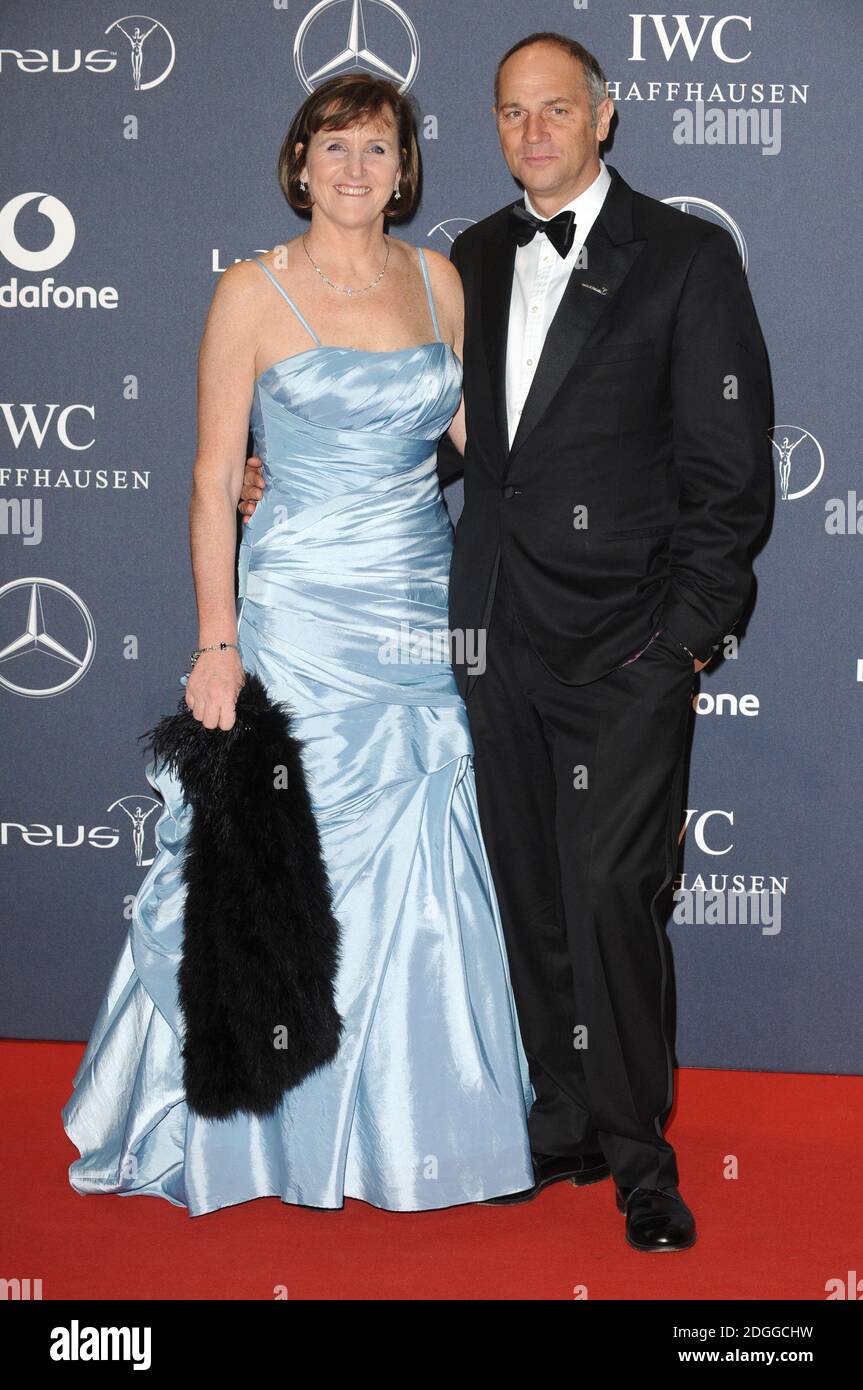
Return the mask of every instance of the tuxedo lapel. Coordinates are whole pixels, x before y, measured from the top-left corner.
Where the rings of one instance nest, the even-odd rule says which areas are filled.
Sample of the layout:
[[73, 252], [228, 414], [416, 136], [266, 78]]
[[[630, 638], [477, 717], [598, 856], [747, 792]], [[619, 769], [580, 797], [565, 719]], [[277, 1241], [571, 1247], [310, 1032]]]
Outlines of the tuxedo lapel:
[[[546, 413], [553, 399], [582, 350], [586, 341], [600, 321], [645, 243], [632, 235], [632, 191], [615, 170], [611, 169], [612, 181], [602, 208], [586, 240], [586, 268], [582, 269], [576, 263], [549, 328], [507, 461], [504, 477], [513, 458]], [[507, 284], [511, 289], [511, 271]], [[504, 391], [504, 422], [506, 416]]]

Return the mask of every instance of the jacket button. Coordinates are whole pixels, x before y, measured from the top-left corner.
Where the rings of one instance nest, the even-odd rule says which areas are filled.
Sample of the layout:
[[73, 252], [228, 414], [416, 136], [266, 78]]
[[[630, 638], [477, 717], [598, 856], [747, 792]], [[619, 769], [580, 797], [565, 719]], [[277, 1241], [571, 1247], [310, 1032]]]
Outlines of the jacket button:
[[509, 499], [513, 497], [515, 493], [515, 488], [511, 485], [506, 485], [502, 490], [502, 494], [505, 499]]

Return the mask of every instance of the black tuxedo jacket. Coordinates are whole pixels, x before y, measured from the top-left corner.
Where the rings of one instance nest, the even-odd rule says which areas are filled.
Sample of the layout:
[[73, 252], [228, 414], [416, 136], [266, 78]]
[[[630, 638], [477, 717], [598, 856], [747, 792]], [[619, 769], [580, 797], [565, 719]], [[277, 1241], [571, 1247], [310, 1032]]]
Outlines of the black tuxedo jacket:
[[[751, 591], [751, 553], [769, 513], [772, 490], [769, 369], [761, 333], [734, 241], [724, 229], [635, 192], [610, 165], [611, 185], [576, 266], [548, 332], [511, 449], [508, 444], [504, 364], [516, 244], [508, 233], [509, 207], [467, 229], [454, 241], [451, 256], [463, 279], [466, 304], [464, 363], [467, 443], [464, 460], [446, 439], [437, 456], [443, 483], [464, 469], [464, 510], [458, 524], [450, 578], [450, 625], [455, 633], [486, 627], [501, 561], [517, 608], [538, 656], [561, 681], [580, 685], [604, 675], [637, 650], [660, 620], [699, 658], [707, 658], [738, 619]], [[469, 692], [467, 668], [455, 662], [461, 694]]]

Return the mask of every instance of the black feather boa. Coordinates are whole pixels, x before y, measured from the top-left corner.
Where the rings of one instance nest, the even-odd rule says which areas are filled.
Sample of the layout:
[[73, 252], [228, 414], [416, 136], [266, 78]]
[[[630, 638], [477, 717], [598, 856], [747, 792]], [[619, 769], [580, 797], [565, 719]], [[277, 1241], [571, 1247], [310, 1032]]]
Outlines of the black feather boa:
[[179, 1001], [185, 1024], [183, 1046], [185, 1093], [189, 1108], [204, 1117], [223, 1120], [242, 1110], [261, 1116], [274, 1112], [285, 1092], [332, 1059], [338, 1051], [343, 1024], [334, 1003], [334, 981], [339, 953], [339, 930], [297, 739], [286, 707], [273, 702], [258, 675], [249, 672], [237, 698], [235, 723], [230, 730], [206, 729], [181, 700], [176, 711], [139, 738], [151, 738], [154, 758], [172, 768], [192, 809], [182, 868], [185, 895], [182, 961], [178, 973]]

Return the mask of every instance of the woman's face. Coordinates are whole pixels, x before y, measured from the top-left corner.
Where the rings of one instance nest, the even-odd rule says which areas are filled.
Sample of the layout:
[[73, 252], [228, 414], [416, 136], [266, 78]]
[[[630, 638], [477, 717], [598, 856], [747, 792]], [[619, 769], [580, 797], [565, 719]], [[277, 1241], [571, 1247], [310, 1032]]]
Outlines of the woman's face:
[[392, 196], [397, 183], [400, 165], [395, 122], [377, 116], [371, 121], [342, 130], [320, 130], [310, 138], [301, 176], [316, 207], [334, 221], [348, 227], [371, 224], [379, 217]]

